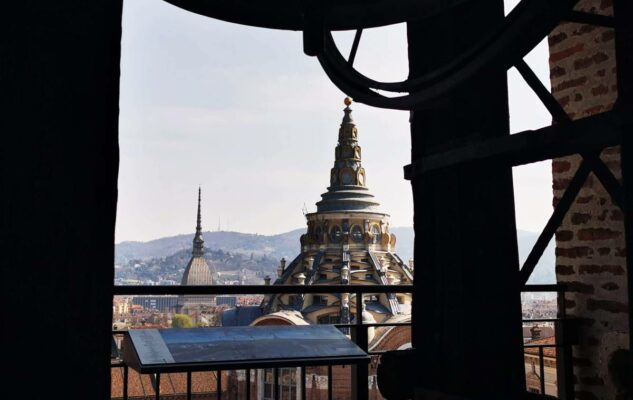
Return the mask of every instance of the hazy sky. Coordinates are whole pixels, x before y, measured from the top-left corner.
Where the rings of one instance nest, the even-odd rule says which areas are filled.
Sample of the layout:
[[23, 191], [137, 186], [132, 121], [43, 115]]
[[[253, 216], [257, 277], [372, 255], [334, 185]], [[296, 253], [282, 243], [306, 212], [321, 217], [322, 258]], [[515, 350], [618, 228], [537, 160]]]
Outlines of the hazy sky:
[[[124, 2], [120, 115], [120, 140], [121, 156], [116, 241], [145, 240], [194, 231], [197, 188], [201, 184], [203, 192], [203, 229], [216, 230], [220, 219], [222, 229], [273, 235], [304, 226], [303, 205], [311, 212], [328, 184], [345, 96], [328, 79], [315, 59], [303, 55], [301, 33], [253, 28], [210, 19], [187, 12], [159, 0], [132, 0]], [[408, 112], [377, 109], [356, 103], [352, 107], [358, 128], [368, 186], [392, 220], [391, 226], [411, 226], [413, 213], [410, 185], [403, 177], [402, 167], [411, 162]], [[364, 31], [355, 66], [370, 76], [383, 80], [403, 79], [407, 73], [405, 25]], [[535, 231], [541, 229], [551, 212], [551, 182], [549, 161], [514, 170], [518, 228]], [[508, 72], [512, 132], [549, 125], [550, 117], [515, 71]], [[543, 42], [526, 60], [548, 86], [547, 47]], [[335, 35], [345, 55], [354, 33], [347, 32]], [[511, 8], [517, 1], [505, 1]]]

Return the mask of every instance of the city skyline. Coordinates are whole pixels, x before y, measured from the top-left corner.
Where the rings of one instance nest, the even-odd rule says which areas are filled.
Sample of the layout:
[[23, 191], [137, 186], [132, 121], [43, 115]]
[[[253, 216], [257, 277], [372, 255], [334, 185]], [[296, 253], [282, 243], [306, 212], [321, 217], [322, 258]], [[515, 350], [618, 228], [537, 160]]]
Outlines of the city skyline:
[[[202, 185], [204, 196], [204, 231], [215, 230], [220, 219], [222, 229], [247, 233], [276, 234], [305, 227], [304, 208], [310, 213], [329, 182], [328, 170], [334, 158], [332, 148], [335, 143], [344, 94], [331, 84], [316, 60], [303, 55], [300, 33], [276, 31], [240, 26], [195, 15], [161, 2], [139, 1], [125, 3], [123, 20], [120, 136], [121, 156], [116, 241], [146, 241], [162, 237], [193, 232], [193, 212], [197, 187]], [[353, 107], [359, 128], [369, 187], [375, 194], [383, 209], [391, 214], [392, 226], [411, 226], [413, 213], [410, 185], [403, 177], [402, 167], [410, 162], [410, 135], [407, 112], [375, 109], [355, 102]], [[399, 25], [365, 31], [355, 64], [370, 76], [392, 80], [404, 78], [407, 74], [405, 28]], [[548, 162], [514, 170], [518, 228], [533, 231], [540, 230], [551, 212], [551, 175]], [[549, 116], [514, 71], [509, 71], [511, 132], [549, 125]], [[548, 86], [547, 46], [543, 43], [526, 59]], [[345, 53], [354, 33], [345, 32], [335, 35]]]

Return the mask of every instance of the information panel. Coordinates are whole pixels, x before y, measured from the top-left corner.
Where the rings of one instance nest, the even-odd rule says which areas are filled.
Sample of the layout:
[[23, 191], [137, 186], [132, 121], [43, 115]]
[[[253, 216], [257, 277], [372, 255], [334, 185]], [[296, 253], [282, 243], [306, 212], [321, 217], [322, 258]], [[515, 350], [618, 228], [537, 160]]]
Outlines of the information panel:
[[330, 325], [310, 325], [303, 326], [216, 327], [212, 328], [172, 329], [146, 329], [130, 330], [123, 344], [123, 358], [126, 363], [141, 373], [176, 372], [216, 369], [233, 369], [300, 366], [305, 365], [333, 365], [365, 363], [369, 362], [369, 356], [337, 328]]

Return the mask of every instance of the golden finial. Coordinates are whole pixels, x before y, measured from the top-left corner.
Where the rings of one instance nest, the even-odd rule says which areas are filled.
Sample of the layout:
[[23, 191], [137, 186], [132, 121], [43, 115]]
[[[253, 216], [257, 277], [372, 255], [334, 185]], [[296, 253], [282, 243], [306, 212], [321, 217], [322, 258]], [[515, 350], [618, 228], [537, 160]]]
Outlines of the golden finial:
[[352, 103], [352, 98], [348, 96], [346, 98], [345, 96], [344, 103], [346, 106], [350, 106]]

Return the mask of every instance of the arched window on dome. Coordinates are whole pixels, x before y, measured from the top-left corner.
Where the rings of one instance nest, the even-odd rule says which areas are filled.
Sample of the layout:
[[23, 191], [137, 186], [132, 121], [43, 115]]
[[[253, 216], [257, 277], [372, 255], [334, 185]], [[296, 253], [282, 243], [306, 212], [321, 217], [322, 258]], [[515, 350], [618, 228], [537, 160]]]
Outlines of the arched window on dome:
[[373, 236], [373, 242], [374, 244], [380, 241], [382, 236], [380, 227], [377, 225], [373, 225], [372, 224], [370, 233], [371, 232]]

